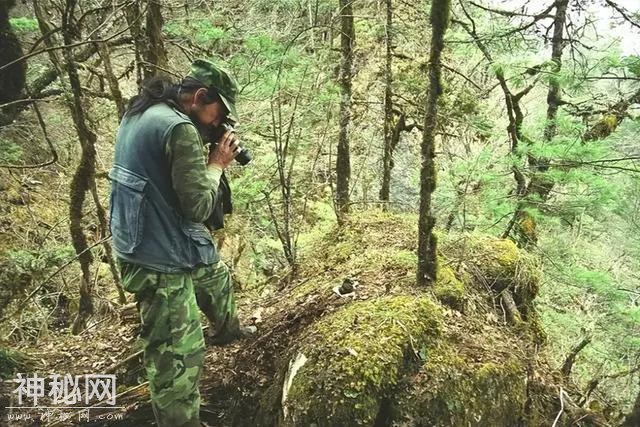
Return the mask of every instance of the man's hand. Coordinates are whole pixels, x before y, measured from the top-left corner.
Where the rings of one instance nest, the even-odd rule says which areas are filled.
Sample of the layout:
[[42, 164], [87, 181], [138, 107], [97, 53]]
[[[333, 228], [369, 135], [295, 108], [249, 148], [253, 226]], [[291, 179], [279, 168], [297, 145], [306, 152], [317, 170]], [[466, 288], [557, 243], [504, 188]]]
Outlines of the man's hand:
[[208, 164], [209, 166], [218, 167], [223, 171], [239, 153], [239, 146], [237, 142], [237, 138], [235, 132], [230, 131], [226, 131], [219, 141], [215, 148], [209, 153]]

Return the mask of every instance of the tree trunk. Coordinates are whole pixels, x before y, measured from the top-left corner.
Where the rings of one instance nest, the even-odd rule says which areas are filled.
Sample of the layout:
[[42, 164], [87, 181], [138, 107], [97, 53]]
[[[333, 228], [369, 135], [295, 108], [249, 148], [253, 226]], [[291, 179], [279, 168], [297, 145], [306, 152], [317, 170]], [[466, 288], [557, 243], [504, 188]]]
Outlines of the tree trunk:
[[634, 405], [631, 412], [627, 416], [623, 424], [623, 427], [636, 427], [640, 425], [640, 392], [638, 392], [635, 401]]
[[349, 184], [351, 172], [349, 145], [349, 135], [348, 130], [351, 118], [351, 99], [353, 48], [355, 37], [353, 22], [352, 2], [348, 0], [340, 0], [341, 28], [341, 46], [342, 60], [339, 81], [341, 89], [340, 114], [340, 127], [336, 161], [336, 211], [339, 223], [343, 223], [349, 211]]
[[125, 112], [125, 104], [120, 89], [118, 80], [114, 73], [110, 57], [110, 51], [107, 43], [97, 42], [96, 45], [99, 55], [102, 60], [109, 88], [118, 112], [119, 119], [122, 118]]
[[148, 44], [143, 52], [145, 60], [145, 78], [151, 77], [163, 73], [162, 69], [166, 69], [167, 63], [167, 53], [164, 44], [162, 34], [162, 27], [164, 23], [160, 0], [149, 0], [146, 21], [146, 37]]
[[[126, 296], [123, 289], [120, 278], [120, 275], [114, 259], [110, 243], [105, 239], [102, 244], [105, 253], [105, 257], [110, 269], [119, 297], [119, 301], [122, 305], [126, 303]], [[100, 202], [94, 175], [94, 179], [91, 183], [91, 192], [96, 209], [100, 228], [100, 239], [102, 240], [109, 235], [109, 229], [106, 211]]]
[[384, 118], [384, 145], [382, 182], [380, 192], [380, 199], [383, 203], [383, 208], [387, 209], [390, 196], [390, 180], [391, 174], [393, 150], [392, 145], [393, 131], [392, 133], [393, 122], [392, 81], [393, 83], [392, 66], [393, 38], [393, 17], [392, 0], [386, 0], [386, 54], [385, 71]]
[[[537, 226], [535, 218], [527, 212], [526, 207], [536, 208], [529, 200], [534, 194], [537, 201], [546, 201], [555, 183], [545, 172], [549, 169], [550, 159], [529, 156], [528, 161], [533, 173], [528, 185], [524, 193], [524, 203], [519, 206], [516, 212], [520, 244], [524, 246], [535, 246], [537, 242]], [[554, 138], [557, 132], [557, 112], [561, 101], [559, 75], [562, 68], [562, 54], [564, 47], [564, 42], [563, 38], [568, 0], [559, 0], [556, 6], [556, 13], [554, 19], [554, 29], [552, 41], [552, 52], [551, 59], [554, 64], [554, 74], [550, 78], [547, 99], [547, 121], [544, 132], [544, 141], [549, 142]]]
[[[13, 7], [14, 2], [1, 1], [0, 4], [0, 67], [17, 59], [23, 57], [23, 51], [19, 40], [12, 30], [9, 20], [9, 10]], [[23, 93], [26, 81], [26, 61], [21, 61], [1, 70], [0, 71], [0, 104], [10, 103], [20, 98]], [[18, 105], [14, 104], [12, 105], [3, 107], [0, 113], [0, 122], [10, 123], [12, 120], [7, 117], [14, 117]]]
[[138, 86], [145, 79], [146, 69], [143, 63], [143, 53], [145, 50], [145, 36], [141, 26], [142, 13], [140, 9], [141, 0], [136, 0], [124, 8], [126, 21], [133, 40], [135, 60], [135, 66]]
[[421, 147], [421, 154], [422, 158], [421, 173], [420, 205], [418, 231], [418, 261], [417, 282], [421, 285], [429, 285], [436, 281], [437, 275], [437, 240], [433, 231], [435, 223], [435, 218], [432, 211], [431, 198], [436, 186], [435, 149], [435, 136], [437, 125], [437, 101], [442, 92], [441, 81], [441, 54], [444, 47], [444, 35], [448, 26], [450, 2], [449, 0], [432, 0], [430, 21], [432, 26], [432, 33], [429, 65], [429, 91], [426, 103], [426, 112], [424, 122], [423, 140]]
[[[96, 150], [95, 149], [96, 135], [87, 125], [85, 114], [86, 109], [83, 104], [81, 83], [73, 55], [72, 48], [63, 48], [62, 53], [62, 60], [54, 50], [49, 52], [51, 60], [59, 71], [59, 75], [64, 86], [69, 85], [72, 96], [68, 104], [81, 147], [81, 158], [71, 183], [69, 214], [72, 243], [77, 254], [82, 273], [79, 290], [80, 294], [79, 307], [77, 316], [72, 327], [72, 333], [77, 334], [86, 327], [86, 322], [93, 312], [92, 285], [90, 268], [93, 260], [82, 225], [83, 212], [83, 206], [86, 196], [94, 179]], [[64, 45], [70, 46], [73, 42], [73, 31], [70, 24], [76, 5], [76, 0], [67, 0], [64, 10], [61, 27]], [[42, 6], [34, 0], [34, 10], [43, 36], [50, 33], [50, 29], [46, 21]], [[49, 48], [52, 44], [51, 39], [46, 37], [45, 42]], [[64, 82], [63, 75], [67, 75], [68, 83]]]

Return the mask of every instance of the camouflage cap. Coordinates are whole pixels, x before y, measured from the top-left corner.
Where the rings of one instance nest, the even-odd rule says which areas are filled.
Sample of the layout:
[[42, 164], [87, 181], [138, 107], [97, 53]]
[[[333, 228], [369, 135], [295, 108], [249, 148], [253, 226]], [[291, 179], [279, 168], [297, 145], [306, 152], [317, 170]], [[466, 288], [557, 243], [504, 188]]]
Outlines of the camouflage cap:
[[237, 123], [238, 117], [235, 105], [237, 90], [237, 84], [232, 76], [225, 70], [210, 61], [202, 59], [197, 59], [192, 63], [190, 72], [188, 76], [194, 78], [202, 83], [206, 86], [215, 89], [220, 96], [223, 102], [229, 111], [229, 117]]

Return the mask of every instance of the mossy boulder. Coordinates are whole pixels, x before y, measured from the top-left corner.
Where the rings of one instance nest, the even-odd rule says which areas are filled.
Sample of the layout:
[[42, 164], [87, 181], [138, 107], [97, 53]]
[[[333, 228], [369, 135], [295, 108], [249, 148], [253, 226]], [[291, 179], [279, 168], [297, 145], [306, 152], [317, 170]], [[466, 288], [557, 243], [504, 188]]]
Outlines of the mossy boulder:
[[479, 286], [493, 290], [497, 294], [509, 290], [523, 316], [527, 317], [532, 308], [532, 303], [538, 293], [541, 274], [541, 267], [536, 257], [517, 247], [513, 241], [480, 234], [467, 234], [450, 238], [448, 243], [443, 245], [443, 251], [450, 257], [460, 261], [464, 268], [472, 277], [472, 281]]
[[[441, 310], [430, 298], [422, 296], [401, 295], [354, 303], [319, 321], [309, 330], [295, 353], [304, 355], [306, 361], [289, 381], [290, 385], [283, 400], [283, 425], [372, 425], [379, 413], [383, 399], [391, 395], [398, 383], [410, 370], [418, 370], [420, 357], [425, 355], [428, 347], [439, 336], [442, 321]], [[300, 360], [300, 355], [293, 358]]]
[[443, 342], [428, 353], [427, 360], [419, 372], [410, 380], [406, 391], [402, 393], [394, 408], [396, 423], [414, 426], [506, 426], [519, 425], [525, 417], [524, 411], [526, 398], [526, 373], [522, 362], [513, 355], [494, 356], [494, 360], [484, 360], [481, 354], [466, 354], [456, 347]]
[[447, 266], [442, 266], [442, 262], [440, 262], [436, 282], [433, 287], [433, 290], [436, 297], [441, 303], [446, 305], [459, 311], [464, 311], [466, 302], [466, 294], [465, 283], [468, 279], [467, 275], [463, 275], [463, 280], [460, 279], [452, 268]]
[[[476, 234], [442, 236], [438, 260], [438, 277], [433, 285], [427, 288], [416, 286], [415, 279], [417, 261], [415, 216], [369, 211], [354, 214], [343, 228], [333, 230], [310, 243], [299, 271], [307, 278], [289, 292], [296, 305], [314, 304], [317, 319], [304, 318], [307, 324], [275, 361], [274, 379], [261, 395], [257, 425], [300, 426], [404, 426], [484, 426], [515, 425], [532, 419], [531, 411], [527, 410], [528, 348], [537, 342], [528, 331], [535, 320], [534, 299], [537, 293], [540, 271], [536, 260], [509, 240]], [[517, 327], [507, 324], [497, 300], [502, 292], [509, 292], [527, 318]], [[359, 287], [347, 297], [334, 291], [347, 276], [359, 281]], [[318, 300], [327, 305], [323, 311], [317, 311]]]

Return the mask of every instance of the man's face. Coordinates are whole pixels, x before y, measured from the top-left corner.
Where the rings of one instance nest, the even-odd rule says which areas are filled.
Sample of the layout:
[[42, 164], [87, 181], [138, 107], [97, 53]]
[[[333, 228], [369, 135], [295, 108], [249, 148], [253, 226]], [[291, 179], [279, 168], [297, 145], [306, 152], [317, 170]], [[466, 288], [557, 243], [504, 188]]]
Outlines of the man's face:
[[220, 126], [225, 120], [228, 113], [228, 110], [224, 104], [220, 101], [208, 104], [202, 102], [201, 98], [204, 93], [206, 93], [206, 89], [200, 89], [194, 94], [195, 98], [195, 103], [190, 114], [191, 118], [196, 121], [201, 125], [206, 127], [210, 126], [216, 128]]

